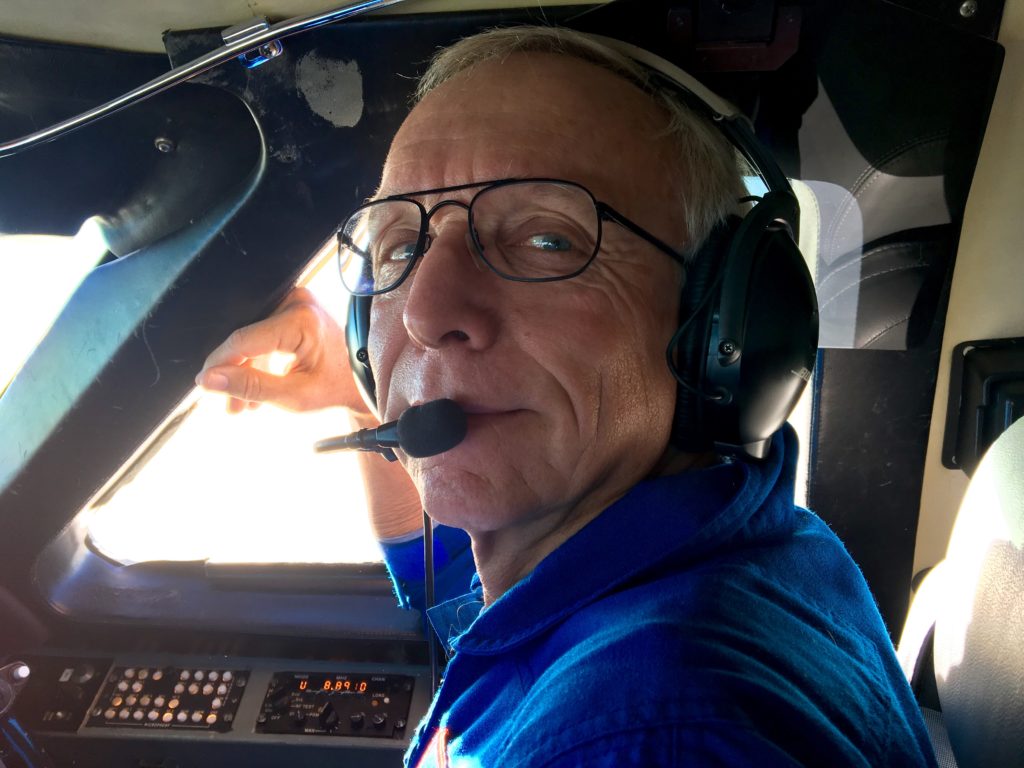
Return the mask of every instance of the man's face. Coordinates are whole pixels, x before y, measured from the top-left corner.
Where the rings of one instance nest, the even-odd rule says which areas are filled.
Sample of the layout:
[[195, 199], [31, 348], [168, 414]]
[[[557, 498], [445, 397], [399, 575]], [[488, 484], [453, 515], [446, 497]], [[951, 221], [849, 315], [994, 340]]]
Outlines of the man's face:
[[[423, 459], [401, 458], [433, 519], [476, 533], [514, 530], [516, 526], [557, 526], [574, 517], [593, 516], [650, 472], [667, 447], [676, 387], [664, 360], [665, 349], [675, 327], [682, 271], [674, 261], [625, 229], [605, 222], [600, 253], [584, 273], [566, 281], [533, 284], [505, 281], [490, 271], [471, 250], [465, 209], [447, 205], [432, 218], [433, 243], [403, 286], [373, 300], [369, 348], [382, 419], [396, 420], [407, 407], [446, 396], [457, 400], [468, 414], [469, 436], [451, 452]], [[614, 74], [580, 60], [551, 54], [515, 54], [503, 62], [487, 62], [459, 75], [430, 93], [413, 111], [394, 139], [383, 173], [380, 196], [502, 178], [549, 177], [577, 182], [667, 243], [682, 246], [685, 234], [670, 171], [677, 165], [664, 134], [667, 119], [645, 94]], [[474, 190], [445, 195], [468, 202]], [[438, 199], [422, 199], [429, 209]]]

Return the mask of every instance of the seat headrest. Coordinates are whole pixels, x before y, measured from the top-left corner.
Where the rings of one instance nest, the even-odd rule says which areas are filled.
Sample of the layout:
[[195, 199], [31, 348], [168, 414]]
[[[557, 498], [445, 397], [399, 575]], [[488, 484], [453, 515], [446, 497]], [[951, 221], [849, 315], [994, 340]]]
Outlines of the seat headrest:
[[972, 479], [957, 518], [945, 560], [947, 593], [938, 614], [935, 628], [934, 651], [936, 681], [946, 727], [959, 767], [1021, 765], [1024, 760], [1024, 621], [1024, 419], [1019, 420], [1000, 436], [987, 452]]

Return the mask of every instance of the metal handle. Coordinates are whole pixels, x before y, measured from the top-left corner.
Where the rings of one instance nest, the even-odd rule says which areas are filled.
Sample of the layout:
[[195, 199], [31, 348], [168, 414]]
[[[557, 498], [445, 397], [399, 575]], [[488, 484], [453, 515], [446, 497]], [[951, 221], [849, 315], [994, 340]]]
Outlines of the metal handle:
[[165, 74], [123, 95], [81, 114], [20, 138], [0, 143], [0, 158], [18, 153], [55, 139], [188, 80], [263, 44], [369, 11], [397, 4], [407, 0], [364, 0], [327, 11], [289, 19], [270, 26], [252, 35], [235, 40], [188, 63], [172, 69]]

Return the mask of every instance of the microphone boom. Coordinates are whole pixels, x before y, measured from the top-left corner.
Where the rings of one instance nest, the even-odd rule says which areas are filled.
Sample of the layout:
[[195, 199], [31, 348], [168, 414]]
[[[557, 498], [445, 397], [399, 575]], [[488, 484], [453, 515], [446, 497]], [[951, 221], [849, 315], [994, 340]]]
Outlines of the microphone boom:
[[326, 452], [338, 450], [356, 450], [378, 452], [393, 461], [392, 448], [398, 447], [410, 457], [423, 458], [439, 454], [452, 449], [465, 439], [468, 427], [465, 413], [455, 401], [448, 399], [441, 399], [408, 408], [398, 420], [383, 424], [379, 427], [359, 430], [351, 434], [318, 441], [315, 445], [316, 452]]

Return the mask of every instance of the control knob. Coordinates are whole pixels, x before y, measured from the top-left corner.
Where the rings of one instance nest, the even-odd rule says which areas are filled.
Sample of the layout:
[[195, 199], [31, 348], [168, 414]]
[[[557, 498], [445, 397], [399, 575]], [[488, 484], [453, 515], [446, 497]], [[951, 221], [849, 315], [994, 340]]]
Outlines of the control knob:
[[317, 716], [320, 727], [324, 730], [329, 731], [333, 730], [337, 727], [339, 720], [338, 714], [331, 702], [326, 702], [320, 709]]

